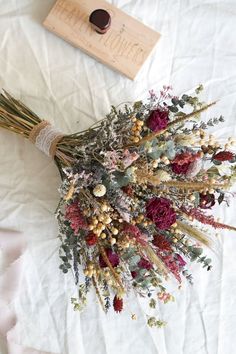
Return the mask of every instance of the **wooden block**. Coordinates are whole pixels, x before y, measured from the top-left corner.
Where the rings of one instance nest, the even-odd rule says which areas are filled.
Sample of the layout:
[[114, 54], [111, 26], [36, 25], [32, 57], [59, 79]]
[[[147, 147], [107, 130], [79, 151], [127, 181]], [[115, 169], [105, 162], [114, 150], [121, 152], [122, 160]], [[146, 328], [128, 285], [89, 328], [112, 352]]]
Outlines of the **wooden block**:
[[[104, 0], [58, 0], [44, 22], [46, 28], [87, 53], [101, 62], [120, 72], [129, 78], [133, 80], [151, 52], [160, 37], [159, 33], [151, 29]], [[103, 9], [109, 12], [111, 16], [111, 26], [105, 35], [96, 33], [89, 22], [89, 16], [95, 9]]]

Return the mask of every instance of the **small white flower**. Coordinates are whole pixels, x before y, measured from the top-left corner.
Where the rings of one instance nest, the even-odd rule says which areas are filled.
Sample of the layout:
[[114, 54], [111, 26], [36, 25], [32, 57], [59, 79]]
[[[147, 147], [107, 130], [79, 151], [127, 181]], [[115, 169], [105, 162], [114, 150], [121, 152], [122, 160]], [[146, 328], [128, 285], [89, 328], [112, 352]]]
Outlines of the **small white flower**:
[[165, 182], [169, 181], [170, 179], [171, 181], [171, 177], [170, 174], [163, 170], [160, 170], [154, 175], [160, 179], [160, 181]]
[[106, 188], [103, 184], [99, 184], [95, 186], [93, 190], [93, 192], [94, 196], [99, 197], [101, 197], [105, 195], [106, 193]]

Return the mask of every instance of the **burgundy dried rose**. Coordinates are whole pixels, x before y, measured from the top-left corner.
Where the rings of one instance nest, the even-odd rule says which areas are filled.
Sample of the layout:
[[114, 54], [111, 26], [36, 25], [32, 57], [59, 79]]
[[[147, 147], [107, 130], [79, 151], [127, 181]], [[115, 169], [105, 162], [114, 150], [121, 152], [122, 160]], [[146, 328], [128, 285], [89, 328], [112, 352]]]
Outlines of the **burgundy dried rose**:
[[169, 119], [168, 116], [168, 111], [157, 109], [153, 111], [152, 111], [150, 115], [147, 120], [146, 124], [148, 128], [155, 132], [157, 132], [161, 130], [166, 128], [168, 124]]
[[[112, 267], [116, 267], [118, 266], [120, 262], [119, 257], [114, 251], [113, 253], [111, 249], [106, 249], [105, 251], [108, 258], [112, 266]], [[104, 259], [103, 258], [103, 257], [100, 253], [99, 259], [99, 263], [101, 268], [103, 268], [107, 267], [107, 265]]]
[[153, 268], [151, 263], [147, 260], [143, 258], [140, 258], [142, 259], [138, 262], [138, 266], [143, 269], [149, 270]]
[[85, 239], [86, 243], [88, 246], [92, 246], [96, 244], [98, 240], [98, 239], [97, 235], [92, 232], [90, 232], [86, 237]]
[[123, 299], [119, 297], [116, 294], [113, 300], [113, 307], [115, 311], [116, 312], [118, 313], [122, 311], [123, 309]]
[[131, 275], [133, 279], [137, 277], [138, 274], [137, 271], [131, 271]]
[[226, 161], [230, 161], [234, 159], [234, 154], [232, 152], [226, 151], [222, 151], [218, 153], [213, 156], [213, 160], [219, 161], [221, 162]]
[[200, 208], [204, 209], [208, 209], [215, 205], [215, 195], [213, 194], [208, 193], [206, 194], [202, 194], [202, 193], [199, 195], [200, 199], [199, 204]]
[[146, 213], [147, 217], [153, 221], [159, 229], [164, 230], [169, 229], [171, 225], [175, 223], [176, 221], [176, 214], [174, 210], [171, 206], [171, 202], [168, 199], [164, 198], [159, 198], [155, 197], [148, 201], [147, 205], [146, 206]]
[[159, 234], [161, 235], [154, 235], [152, 242], [154, 246], [158, 247], [161, 251], [171, 251], [172, 249], [170, 244], [163, 235]]
[[198, 152], [194, 154], [191, 152], [185, 152], [177, 154], [172, 162], [173, 163], [175, 163], [181, 165], [195, 161], [200, 158], [201, 154], [201, 152]]
[[177, 154], [171, 164], [172, 171], [176, 174], [187, 174], [187, 173], [189, 169], [192, 164], [193, 163], [200, 158], [200, 152], [199, 152], [195, 154], [189, 152], [185, 152], [183, 153]]
[[172, 171], [176, 174], [185, 174], [183, 175], [187, 174], [189, 168], [191, 164], [191, 162], [187, 162], [189, 163], [180, 164], [176, 163], [172, 163], [171, 166]]

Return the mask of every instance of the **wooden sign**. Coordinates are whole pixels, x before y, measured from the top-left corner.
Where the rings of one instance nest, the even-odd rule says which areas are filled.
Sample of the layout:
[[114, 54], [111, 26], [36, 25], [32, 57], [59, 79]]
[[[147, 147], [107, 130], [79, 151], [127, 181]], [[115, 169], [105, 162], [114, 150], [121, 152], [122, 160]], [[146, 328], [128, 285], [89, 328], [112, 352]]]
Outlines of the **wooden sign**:
[[[103, 0], [58, 0], [44, 22], [46, 28], [87, 53], [99, 61], [120, 72], [129, 78], [133, 80], [151, 52], [161, 35], [117, 8], [113, 5]], [[96, 32], [89, 21], [90, 14], [97, 9], [104, 9], [111, 15], [111, 23], [110, 27], [105, 34], [100, 34]]]

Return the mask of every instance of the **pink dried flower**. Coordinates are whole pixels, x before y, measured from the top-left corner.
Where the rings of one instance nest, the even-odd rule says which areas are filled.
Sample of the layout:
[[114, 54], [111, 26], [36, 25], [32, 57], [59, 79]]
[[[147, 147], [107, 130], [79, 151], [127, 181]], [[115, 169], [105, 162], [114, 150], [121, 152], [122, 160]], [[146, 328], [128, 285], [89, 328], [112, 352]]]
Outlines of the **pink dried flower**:
[[138, 242], [144, 246], [148, 245], [147, 244], [148, 239], [146, 235], [142, 233], [140, 229], [136, 226], [128, 223], [125, 223], [123, 227], [122, 233], [129, 235], [131, 237], [135, 238], [137, 242]]
[[149, 90], [150, 97], [153, 99], [156, 99], [157, 97], [157, 96], [153, 89], [151, 90]]
[[110, 151], [106, 151], [108, 152], [104, 153], [105, 162], [104, 160], [104, 166], [106, 166], [106, 168], [112, 171], [116, 170], [119, 159], [119, 155], [116, 151], [112, 150]]
[[222, 223], [216, 221], [212, 215], [207, 215], [203, 213], [203, 212], [196, 208], [193, 208], [189, 210], [187, 210], [184, 208], [182, 208], [182, 211], [189, 216], [190, 216], [197, 220], [203, 224], [209, 225], [216, 229], [218, 228], [221, 229], [236, 230], [236, 228], [232, 226]]
[[121, 160], [124, 168], [126, 168], [130, 166], [135, 161], [139, 158], [139, 155], [135, 152], [131, 152], [127, 149], [125, 149], [123, 155], [123, 159]]
[[160, 253], [158, 253], [158, 255], [164, 263], [166, 266], [175, 277], [178, 281], [179, 282], [181, 283], [180, 271], [179, 266], [173, 258], [172, 255], [164, 255]]
[[164, 303], [168, 303], [169, 301], [173, 301], [174, 298], [173, 297], [171, 294], [165, 292], [162, 292], [158, 293], [158, 299], [163, 301]]
[[66, 206], [65, 213], [65, 217], [70, 223], [71, 228], [72, 228], [76, 235], [78, 233], [80, 229], [84, 230], [88, 230], [88, 224], [80, 209], [79, 203], [80, 202], [76, 201], [71, 204]]

